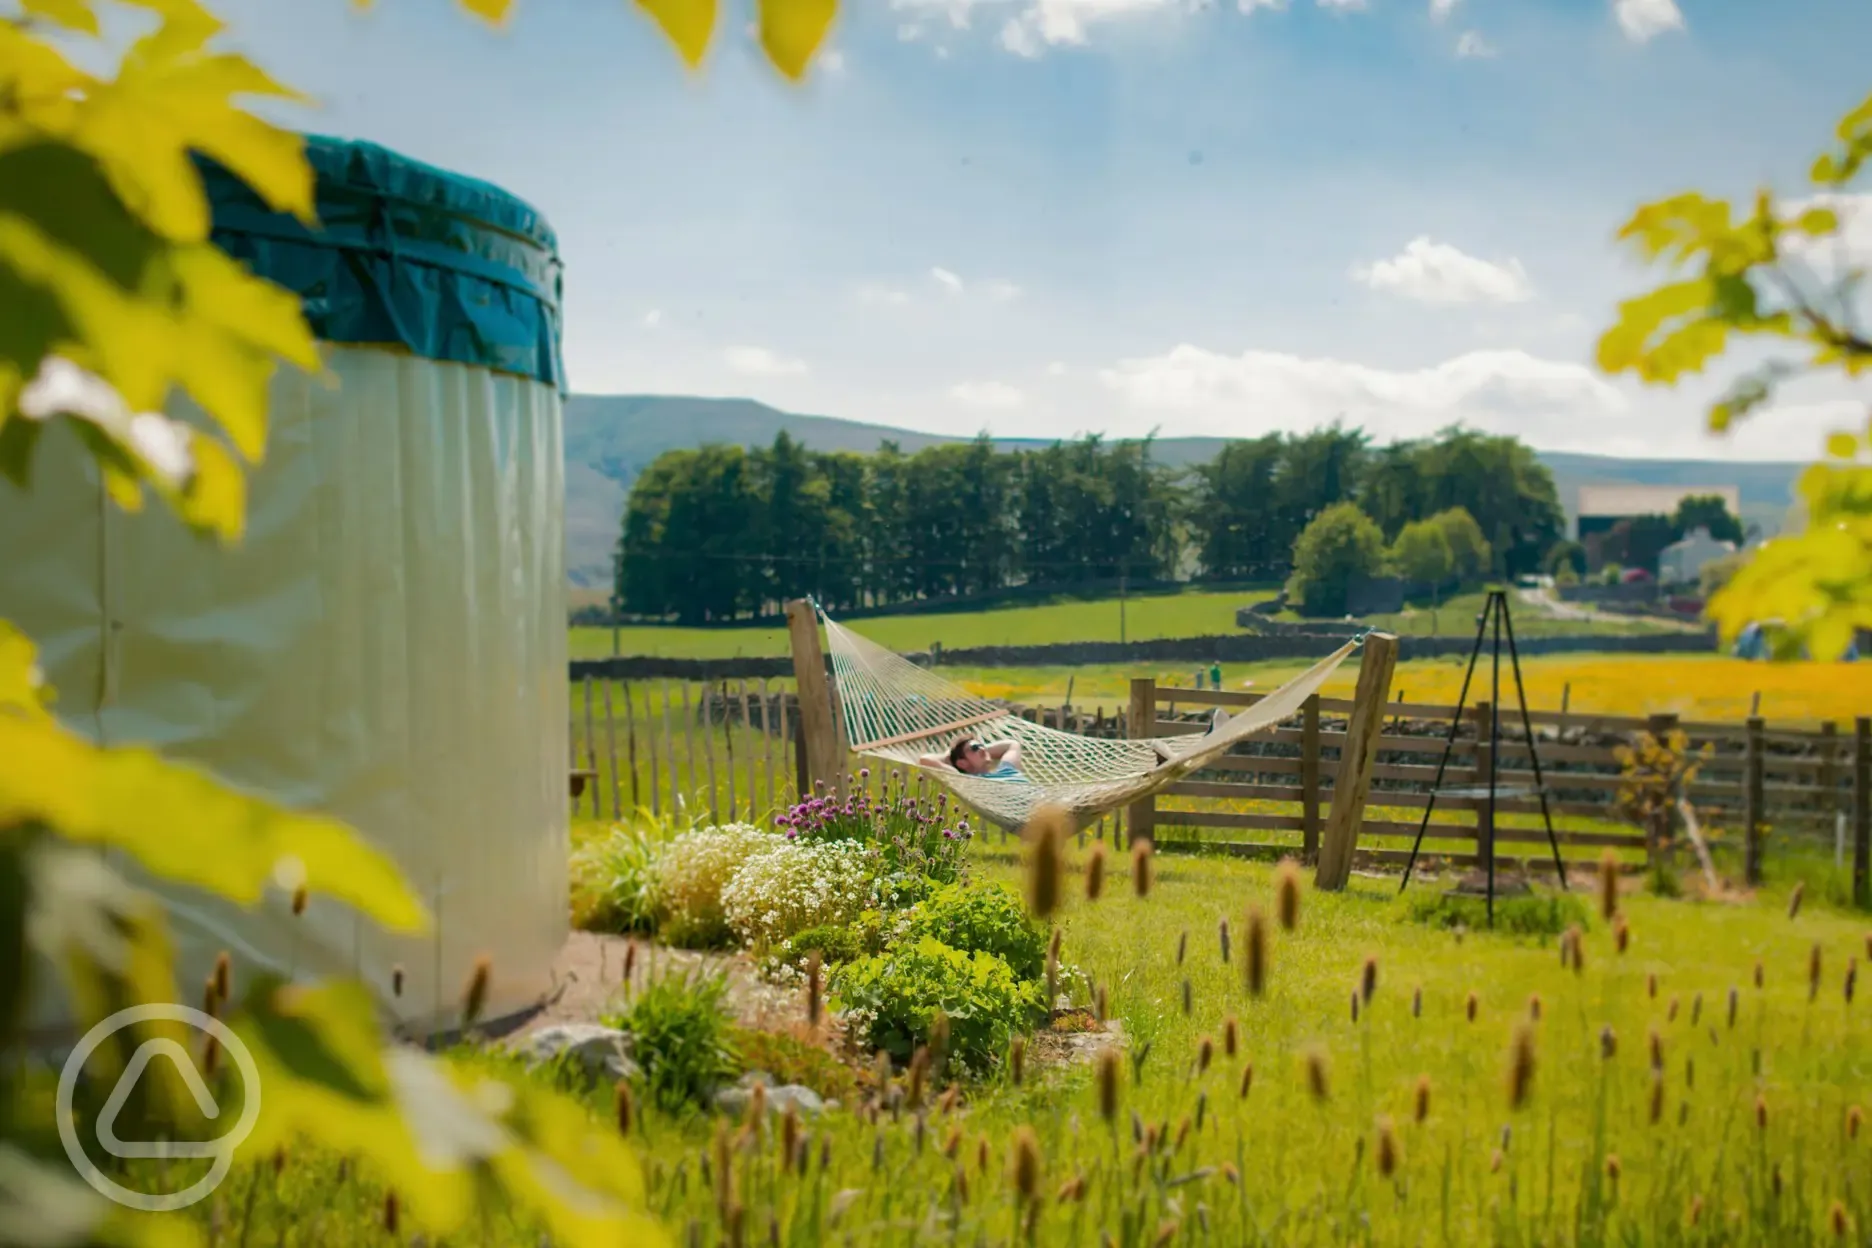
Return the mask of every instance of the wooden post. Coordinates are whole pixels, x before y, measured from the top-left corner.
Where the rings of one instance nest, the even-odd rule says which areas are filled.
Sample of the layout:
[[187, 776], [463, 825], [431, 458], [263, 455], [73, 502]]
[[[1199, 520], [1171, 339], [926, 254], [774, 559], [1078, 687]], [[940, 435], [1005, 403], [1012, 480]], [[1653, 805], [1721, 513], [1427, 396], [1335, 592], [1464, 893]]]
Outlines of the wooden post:
[[[762, 755], [765, 767], [765, 789], [768, 809], [773, 812], [777, 809], [774, 781], [775, 766], [773, 745], [774, 739], [768, 679], [764, 677], [760, 679], [759, 694], [761, 711], [760, 726], [762, 738]], [[784, 725], [780, 736], [784, 741]]]
[[1853, 776], [1854, 791], [1853, 808], [1854, 829], [1853, 892], [1856, 904], [1862, 907], [1872, 906], [1872, 717], [1860, 716], [1855, 721]]
[[803, 802], [813, 795], [812, 773], [810, 769], [805, 734], [800, 722], [799, 699], [795, 696], [790, 709], [783, 701], [782, 708], [782, 723], [791, 726], [795, 760], [796, 792], [796, 802]]
[[1398, 654], [1398, 638], [1388, 633], [1372, 632], [1363, 641], [1354, 709], [1349, 719], [1334, 784], [1330, 812], [1321, 845], [1315, 883], [1316, 888], [1335, 891], [1343, 888], [1348, 880], [1370, 784]]
[[587, 766], [591, 772], [591, 814], [594, 819], [602, 818], [601, 797], [601, 786], [598, 770], [597, 736], [594, 725], [595, 713], [594, 703], [595, 699], [593, 678], [588, 674], [584, 679], [584, 719]]
[[[1491, 728], [1495, 709], [1490, 702], [1478, 702], [1473, 711], [1476, 728], [1476, 743], [1473, 787], [1478, 791], [1486, 790], [1493, 765], [1494, 743]], [[1476, 821], [1476, 836], [1475, 841], [1478, 870], [1488, 871], [1494, 855], [1494, 831], [1493, 814], [1486, 798], [1473, 799]]]
[[1300, 779], [1302, 791], [1303, 860], [1312, 865], [1318, 861], [1320, 833], [1321, 764], [1320, 751], [1320, 700], [1318, 694], [1313, 694], [1304, 702], [1300, 770]]
[[1765, 726], [1761, 717], [1751, 716], [1746, 722], [1744, 791], [1745, 875], [1747, 883], [1752, 886], [1760, 884], [1762, 877], [1762, 827], [1764, 819], [1764, 768]]
[[636, 728], [634, 693], [632, 686], [625, 681], [623, 692], [626, 720], [627, 750], [630, 779], [630, 789], [633, 817], [641, 810], [638, 764], [638, 752]]
[[839, 790], [841, 763], [838, 748], [838, 737], [817, 623], [811, 604], [801, 598], [788, 602], [786, 608], [794, 671], [799, 693], [801, 739], [805, 763], [802, 776], [802, 796], [812, 793], [815, 784], [822, 784], [828, 793]]
[[[1154, 677], [1132, 678], [1128, 725], [1130, 738], [1147, 740], [1156, 737], [1156, 690]], [[1140, 839], [1154, 840], [1155, 797], [1147, 797], [1130, 805], [1127, 810], [1127, 828], [1129, 839], [1134, 843]]]
[[612, 815], [614, 819], [622, 819], [622, 789], [619, 771], [612, 693], [612, 682], [607, 678], [603, 683], [604, 715], [607, 759], [611, 773]]

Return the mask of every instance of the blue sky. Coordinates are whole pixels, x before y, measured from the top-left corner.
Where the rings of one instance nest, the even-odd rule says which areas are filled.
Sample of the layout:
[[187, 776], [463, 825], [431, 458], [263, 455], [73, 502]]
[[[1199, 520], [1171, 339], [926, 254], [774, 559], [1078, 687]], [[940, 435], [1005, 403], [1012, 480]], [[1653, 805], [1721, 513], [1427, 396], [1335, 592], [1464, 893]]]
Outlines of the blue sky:
[[559, 233], [567, 271], [566, 356], [574, 390], [746, 395], [792, 410], [960, 433], [1257, 434], [1344, 418], [1382, 437], [1421, 434], [1454, 420], [1520, 435], [1546, 449], [1798, 459], [1817, 452], [1821, 430], [1865, 419], [1846, 389], [1812, 387], [1735, 439], [1712, 440], [1700, 427], [1709, 384], [1655, 392], [1605, 380], [1589, 367], [1595, 334], [1645, 278], [1615, 250], [1610, 235], [1639, 200], [1691, 187], [1744, 194], [1765, 178], [1792, 194], [1838, 116], [1871, 89], [1872, 4], [1852, 0], [847, 0], [827, 58], [803, 88], [788, 87], [758, 59], [744, 4], [729, 7], [704, 73], [689, 75], [649, 23], [624, 0], [518, 0], [508, 29], [491, 31], [446, 0], [382, 0], [364, 15], [338, 0], [222, 0], [232, 40], [319, 105], [278, 115], [308, 129], [367, 139], [500, 184], [542, 208]]

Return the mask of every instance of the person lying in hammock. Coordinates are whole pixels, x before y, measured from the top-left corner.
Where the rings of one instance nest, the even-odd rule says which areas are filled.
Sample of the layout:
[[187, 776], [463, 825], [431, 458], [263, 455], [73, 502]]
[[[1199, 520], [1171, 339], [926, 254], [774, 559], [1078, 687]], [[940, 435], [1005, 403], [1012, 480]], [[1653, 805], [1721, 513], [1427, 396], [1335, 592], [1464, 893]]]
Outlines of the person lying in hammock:
[[1027, 780], [1020, 769], [1021, 753], [1019, 744], [1013, 740], [984, 745], [970, 737], [962, 737], [953, 743], [946, 756], [925, 754], [919, 757], [919, 765], [956, 771], [963, 774], [1003, 780]]

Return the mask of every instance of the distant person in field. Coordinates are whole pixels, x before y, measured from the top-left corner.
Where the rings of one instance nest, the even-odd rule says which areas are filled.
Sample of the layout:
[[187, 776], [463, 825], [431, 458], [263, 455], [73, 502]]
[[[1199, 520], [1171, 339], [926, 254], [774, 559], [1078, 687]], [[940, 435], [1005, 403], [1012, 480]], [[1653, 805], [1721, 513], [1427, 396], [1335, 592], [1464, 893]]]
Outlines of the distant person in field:
[[964, 736], [954, 742], [945, 756], [921, 755], [918, 762], [924, 766], [949, 769], [968, 775], [1005, 780], [1026, 779], [1020, 768], [1021, 753], [1019, 744], [1014, 740], [985, 744]]

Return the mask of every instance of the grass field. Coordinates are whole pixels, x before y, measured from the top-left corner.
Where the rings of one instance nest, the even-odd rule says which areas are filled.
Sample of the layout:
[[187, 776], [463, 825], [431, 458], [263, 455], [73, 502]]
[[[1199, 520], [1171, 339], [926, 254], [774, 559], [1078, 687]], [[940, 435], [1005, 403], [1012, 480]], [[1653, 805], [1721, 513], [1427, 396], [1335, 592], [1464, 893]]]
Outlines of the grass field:
[[[853, 630], [897, 651], [925, 651], [936, 641], [949, 650], [994, 645], [1030, 645], [1120, 639], [1120, 601], [1110, 599], [1015, 606], [968, 613], [889, 616], [852, 621]], [[1192, 592], [1133, 598], [1123, 604], [1124, 636], [1133, 641], [1238, 634], [1235, 613], [1242, 607], [1272, 598], [1272, 591]], [[615, 652], [628, 655], [706, 658], [783, 656], [788, 652], [784, 628], [693, 628], [634, 626], [617, 629]], [[1372, 626], [1407, 635], [1474, 635], [1474, 618], [1484, 602], [1481, 594], [1456, 597], [1438, 608], [1370, 617]], [[1516, 603], [1515, 620], [1519, 636], [1655, 632], [1675, 625], [1610, 617], [1588, 622], [1550, 618], [1531, 606]], [[573, 658], [603, 657], [615, 653], [612, 629], [578, 626], [570, 631], [570, 650]], [[1290, 621], [1300, 618], [1288, 613], [1274, 618]]]
[[[1103, 1091], [1088, 1064], [1030, 1064], [1017, 1085], [1004, 1068], [945, 1108], [933, 1083], [921, 1104], [870, 1115], [851, 1104], [792, 1126], [641, 1109], [631, 1132], [647, 1163], [647, 1201], [676, 1244], [889, 1245], [929, 1244], [1168, 1245], [1775, 1244], [1861, 1243], [1872, 1224], [1872, 1127], [1862, 1125], [1872, 1077], [1866, 1001], [1846, 988], [1854, 959], [1872, 955], [1864, 922], [1809, 904], [1792, 919], [1780, 888], [1740, 904], [1625, 897], [1630, 947], [1621, 954], [1607, 925], [1582, 906], [1584, 969], [1564, 967], [1551, 937], [1453, 931], [1415, 921], [1389, 881], [1356, 878], [1342, 895], [1302, 892], [1296, 929], [1271, 931], [1262, 996], [1244, 985], [1246, 911], [1277, 913], [1268, 868], [1217, 860], [1158, 860], [1149, 896], [1137, 896], [1126, 863], [1115, 863], [1099, 903], [1082, 900], [1081, 853], [1068, 853], [1061, 959], [1103, 990], [1125, 1041], [1115, 1080]], [[195, 1219], [216, 1225], [223, 1243], [397, 1242], [381, 1232], [382, 1188], [335, 1157], [309, 1152], [283, 1165], [245, 1164]], [[545, 1243], [536, 1226], [490, 1210], [471, 1242], [501, 1246]], [[1016, 881], [1011, 858], [978, 853], [981, 874]], [[612, 1091], [586, 1093], [594, 1116], [612, 1118]], [[1233, 958], [1221, 956], [1218, 923], [1234, 929]], [[1412, 890], [1432, 905], [1440, 882]]]

